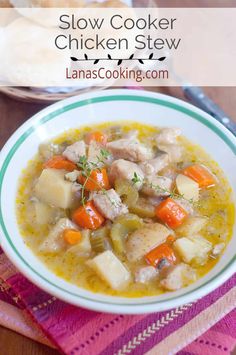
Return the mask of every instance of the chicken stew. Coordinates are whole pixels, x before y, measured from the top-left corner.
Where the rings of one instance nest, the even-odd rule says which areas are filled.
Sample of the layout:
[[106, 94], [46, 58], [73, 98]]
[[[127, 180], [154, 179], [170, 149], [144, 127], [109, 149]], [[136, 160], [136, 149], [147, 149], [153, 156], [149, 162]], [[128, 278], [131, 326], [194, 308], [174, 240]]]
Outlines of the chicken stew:
[[49, 142], [42, 143], [39, 147], [38, 154], [29, 162], [20, 179], [16, 203], [17, 218], [21, 233], [27, 245], [54, 273], [70, 282], [93, 292], [129, 297], [138, 297], [155, 295], [168, 291], [173, 291], [189, 285], [208, 272], [216, 263], [223, 252], [232, 234], [234, 219], [234, 208], [231, 198], [231, 189], [219, 166], [199, 147], [182, 136], [179, 128], [159, 128], [132, 122], [107, 123], [70, 130]]

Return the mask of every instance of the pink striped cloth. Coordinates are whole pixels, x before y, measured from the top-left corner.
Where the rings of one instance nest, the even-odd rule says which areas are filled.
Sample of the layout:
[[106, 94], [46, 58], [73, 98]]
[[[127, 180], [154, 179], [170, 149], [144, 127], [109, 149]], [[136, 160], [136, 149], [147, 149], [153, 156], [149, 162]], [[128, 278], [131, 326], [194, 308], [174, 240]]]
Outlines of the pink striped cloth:
[[194, 354], [215, 355], [230, 354], [236, 345], [236, 275], [216, 290], [198, 301], [164, 312], [134, 316], [106, 314], [94, 312], [72, 306], [61, 301], [39, 289], [18, 272], [0, 249], [0, 324], [15, 330], [38, 341], [55, 347], [64, 354], [73, 355], [101, 355], [146, 354], [150, 355], [163, 354], [170, 354], [189, 355]]

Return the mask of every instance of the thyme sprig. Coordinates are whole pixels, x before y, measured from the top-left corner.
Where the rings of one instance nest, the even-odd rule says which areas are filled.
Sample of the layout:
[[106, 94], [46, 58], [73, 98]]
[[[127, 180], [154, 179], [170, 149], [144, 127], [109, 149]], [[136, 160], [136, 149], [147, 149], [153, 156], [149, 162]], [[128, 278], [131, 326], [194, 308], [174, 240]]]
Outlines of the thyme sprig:
[[133, 184], [135, 184], [143, 181], [143, 179], [141, 179], [139, 175], [135, 172], [134, 171], [134, 175], [132, 179], [131, 180]]
[[89, 161], [87, 157], [85, 156], [81, 156], [78, 163], [77, 164], [78, 168], [81, 170], [81, 174], [85, 179], [83, 184], [80, 184], [81, 188], [81, 202], [84, 208], [87, 201], [85, 195], [86, 185], [88, 181], [94, 182], [98, 187], [101, 192], [108, 197], [108, 198], [112, 204], [112, 205], [116, 205], [116, 202], [111, 199], [110, 198], [105, 189], [96, 181], [91, 177], [91, 174], [93, 170], [101, 170], [101, 164], [106, 166], [106, 161], [109, 157], [110, 156], [110, 152], [103, 148], [101, 148], [99, 153], [100, 154], [96, 156], [96, 162]]
[[183, 194], [179, 194], [175, 189], [173, 191], [167, 190], [169, 189], [164, 188], [159, 185], [148, 182], [145, 178], [143, 179], [135, 172], [134, 171], [134, 175], [131, 181], [132, 181], [133, 184], [140, 183], [144, 183], [149, 187], [152, 189], [156, 190], [157, 192], [164, 193], [169, 196], [169, 197], [178, 199], [182, 199], [195, 206], [199, 206], [199, 204], [198, 202], [193, 200], [194, 199], [186, 199]]
[[[81, 183], [81, 201], [84, 208], [85, 206], [86, 201], [85, 192], [85, 188], [88, 181], [92, 179], [91, 177], [90, 177], [93, 170], [96, 169], [100, 168], [100, 164], [101, 162], [104, 163], [104, 159], [100, 159], [102, 158], [99, 156], [97, 157], [97, 161], [95, 162], [90, 162], [86, 156], [84, 155], [85, 156], [81, 156], [78, 163], [77, 164], [78, 168], [81, 170], [81, 174], [85, 179], [82, 185]], [[102, 156], [104, 156], [104, 152], [102, 153], [100, 152]]]

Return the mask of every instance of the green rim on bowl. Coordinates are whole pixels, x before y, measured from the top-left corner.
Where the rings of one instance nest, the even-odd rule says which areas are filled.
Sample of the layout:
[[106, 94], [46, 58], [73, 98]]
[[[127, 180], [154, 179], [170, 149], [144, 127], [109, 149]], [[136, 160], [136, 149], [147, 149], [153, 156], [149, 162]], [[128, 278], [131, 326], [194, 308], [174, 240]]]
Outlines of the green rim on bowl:
[[[176, 103], [170, 102], [164, 99], [160, 99], [146, 96], [132, 95], [112, 95], [106, 96], [96, 97], [79, 101], [68, 105], [53, 112], [48, 114], [39, 120], [36, 125], [33, 125], [24, 132], [18, 139], [9, 152], [2, 165], [0, 173], [0, 200], [1, 202], [3, 180], [8, 166], [12, 158], [19, 147], [38, 127], [53, 119], [61, 114], [79, 107], [99, 103], [111, 101], [133, 101], [144, 102], [161, 106], [165, 106], [185, 114], [200, 122], [216, 133], [227, 145], [232, 150], [235, 155], [236, 153], [236, 146], [220, 128], [199, 114], [193, 111], [189, 108], [184, 107]], [[57, 285], [50, 281], [38, 272], [23, 258], [15, 247], [7, 230], [3, 219], [2, 210], [0, 204], [0, 223], [6, 238], [9, 244], [19, 259], [38, 276], [49, 284], [58, 289], [70, 295], [90, 301], [95, 301], [91, 298], [79, 295]], [[212, 281], [221, 274], [236, 260], [236, 256], [234, 256], [217, 275], [213, 276], [212, 278], [191, 291], [186, 292], [185, 295], [190, 294], [201, 288]], [[167, 301], [155, 301], [151, 302], [142, 303], [142, 305], [159, 304], [166, 302]], [[176, 297], [168, 298], [168, 301], [182, 297], [181, 295]], [[123, 304], [114, 302], [110, 305], [125, 305]], [[126, 306], [137, 306], [137, 304], [130, 303]], [[96, 300], [96, 302], [106, 304], [107, 302]]]

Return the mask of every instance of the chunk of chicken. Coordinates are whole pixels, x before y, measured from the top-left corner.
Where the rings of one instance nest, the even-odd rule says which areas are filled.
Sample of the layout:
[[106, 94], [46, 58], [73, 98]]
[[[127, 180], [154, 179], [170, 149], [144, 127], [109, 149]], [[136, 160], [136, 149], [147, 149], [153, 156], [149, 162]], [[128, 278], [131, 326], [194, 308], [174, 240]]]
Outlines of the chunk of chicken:
[[111, 166], [110, 171], [109, 178], [110, 176], [110, 181], [114, 183], [115, 179], [122, 179], [127, 180], [131, 182], [134, 177], [135, 172], [136, 173], [139, 181], [134, 185], [139, 189], [142, 187], [143, 183], [144, 176], [143, 172], [139, 166], [135, 163], [123, 159], [119, 159], [115, 161], [114, 161]]
[[164, 176], [168, 177], [173, 180], [175, 180], [178, 174], [177, 170], [176, 172], [176, 167], [170, 165], [166, 167], [161, 171], [162, 176]]
[[135, 273], [135, 282], [139, 283], [143, 283], [144, 284], [148, 282], [158, 276], [158, 270], [152, 266], [146, 266], [139, 268]]
[[193, 204], [189, 201], [181, 197], [177, 198], [173, 198], [173, 200], [183, 208], [189, 215], [193, 215], [194, 213], [194, 211]]
[[153, 175], [155, 176], [147, 176], [147, 177], [142, 188], [142, 192], [147, 195], [149, 196], [153, 196], [157, 197], [166, 196], [170, 195], [170, 194], [172, 187], [172, 181], [170, 178], [162, 176], [157, 176]]
[[163, 287], [168, 290], [172, 291], [177, 290], [188, 285], [193, 282], [196, 281], [196, 273], [194, 269], [188, 265], [183, 263], [181, 263], [168, 269], [166, 277], [160, 282]]
[[99, 163], [98, 165], [98, 157], [100, 157], [101, 147], [96, 141], [91, 141], [91, 142], [88, 147], [88, 161], [94, 163], [95, 163], [100, 167], [101, 167], [105, 164]]
[[78, 141], [69, 146], [64, 150], [63, 155], [65, 157], [71, 161], [75, 163], [79, 162], [80, 158], [81, 157], [86, 155], [86, 146], [84, 141], [82, 140], [80, 141]]
[[82, 195], [81, 197], [82, 193], [82, 185], [76, 182], [75, 181], [72, 185], [72, 191], [74, 195], [74, 198], [77, 199], [81, 199]]
[[51, 230], [46, 238], [42, 243], [39, 248], [40, 251], [45, 253], [56, 253], [66, 248], [66, 244], [63, 238], [62, 233], [65, 229], [73, 229], [78, 230], [78, 228], [70, 219], [66, 218], [62, 218], [58, 220], [58, 221], [55, 225]]
[[167, 166], [169, 162], [169, 158], [167, 153], [160, 153], [156, 158], [145, 161], [141, 163], [140, 162], [140, 166], [143, 171], [145, 175], [153, 175], [157, 173], [163, 169]]
[[156, 140], [158, 145], [161, 144], [176, 144], [177, 140], [177, 137], [181, 135], [181, 129], [179, 128], [171, 127], [168, 127], [161, 129], [160, 133], [156, 136]]
[[81, 171], [75, 170], [74, 171], [66, 173], [65, 176], [65, 180], [72, 182], [76, 182], [80, 176], [81, 175]]
[[148, 196], [147, 198], [147, 202], [151, 204], [151, 205], [155, 207], [160, 204], [163, 200], [163, 197], [159, 196]]
[[153, 153], [151, 149], [147, 147], [140, 143], [137, 139], [123, 138], [118, 140], [107, 143], [106, 147], [116, 159], [125, 159], [134, 162], [140, 162], [153, 158]]
[[[112, 155], [108, 154], [106, 157], [102, 156], [102, 148], [104, 151], [104, 148], [95, 141], [91, 141], [91, 142], [88, 147], [88, 162], [97, 164], [96, 165], [96, 167], [100, 168], [104, 166], [105, 165], [109, 165], [112, 163], [113, 159]], [[92, 167], [93, 169], [93, 166]]]
[[157, 145], [160, 150], [167, 153], [169, 157], [169, 162], [172, 163], [177, 163], [182, 161], [183, 148], [180, 145], [176, 144], [159, 144]]
[[163, 243], [166, 239], [170, 233], [169, 229], [162, 225], [158, 223], [153, 223], [139, 229], [132, 233], [128, 238], [126, 242], [126, 251], [127, 257], [129, 261], [134, 262], [141, 259], [144, 255], [157, 246]]
[[91, 196], [94, 202], [94, 204], [100, 213], [105, 217], [113, 221], [116, 217], [120, 216], [120, 215], [128, 213], [128, 209], [126, 205], [123, 204], [119, 196], [114, 189], [110, 189], [105, 192], [101, 191], [96, 193], [92, 193]]

